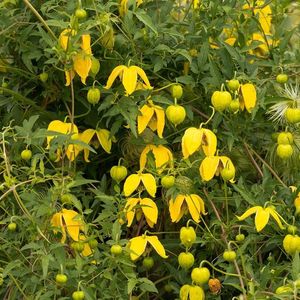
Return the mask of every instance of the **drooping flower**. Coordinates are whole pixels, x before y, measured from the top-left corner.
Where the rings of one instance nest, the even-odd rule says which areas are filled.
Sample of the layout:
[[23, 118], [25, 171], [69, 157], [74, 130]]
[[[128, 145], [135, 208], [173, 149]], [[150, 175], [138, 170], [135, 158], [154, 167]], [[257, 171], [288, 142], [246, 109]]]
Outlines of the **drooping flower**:
[[245, 83], [247, 84], [242, 84], [240, 87], [241, 94], [240, 101], [240, 106], [241, 110], [244, 110], [245, 107], [250, 114], [252, 110], [255, 107], [257, 99], [256, 90], [254, 85], [249, 83]]
[[142, 182], [147, 192], [153, 197], [155, 197], [156, 191], [157, 188], [155, 179], [153, 175], [149, 173], [143, 173], [139, 172], [136, 174], [132, 174], [126, 178], [124, 185], [124, 193], [126, 197], [130, 196], [138, 187], [140, 184]]
[[180, 290], [180, 300], [204, 300], [205, 298], [205, 294], [203, 288], [199, 286], [194, 285], [190, 285], [186, 284], [187, 285], [183, 285]]
[[165, 250], [163, 246], [156, 235], [149, 236], [145, 234], [144, 235], [132, 238], [129, 242], [130, 256], [133, 261], [137, 260], [145, 251], [148, 243], [148, 241], [155, 250], [162, 258], [166, 258], [168, 257], [165, 252]]
[[163, 136], [162, 136], [165, 124], [165, 112], [163, 108], [157, 105], [153, 104], [153, 100], [148, 100], [148, 103], [143, 106], [140, 110], [140, 116], [139, 114], [137, 118], [138, 130], [138, 134], [141, 134], [145, 130], [147, 126], [153, 131], [157, 131], [158, 136], [163, 139]]
[[[100, 144], [104, 150], [108, 153], [110, 153], [112, 144], [112, 139], [108, 130], [104, 129], [95, 129], [97, 130], [92, 129], [88, 129], [83, 132], [79, 134], [79, 140], [89, 145], [95, 135]], [[88, 158], [89, 156], [89, 149], [84, 147], [80, 148], [84, 150], [84, 158], [86, 162], [89, 162]]]
[[152, 152], [154, 156], [155, 161], [155, 165], [158, 170], [159, 173], [161, 173], [166, 165], [172, 165], [173, 161], [173, 156], [171, 151], [167, 148], [162, 145], [158, 145], [158, 146], [150, 144], [145, 147], [140, 156], [140, 169], [142, 170], [146, 166], [147, 160], [147, 153]]
[[[85, 34], [81, 36], [81, 42], [80, 46], [81, 50], [78, 50], [72, 57], [73, 65], [71, 69], [65, 70], [66, 82], [66, 86], [69, 86], [75, 75], [75, 71], [79, 76], [83, 84], [85, 84], [90, 70], [92, 65], [92, 59], [91, 42], [91, 38], [89, 34]], [[59, 44], [65, 51], [69, 51], [71, 44], [71, 37], [77, 34], [75, 31], [70, 29], [65, 29], [60, 35], [59, 40]]]
[[281, 221], [282, 220], [285, 222], [284, 220], [278, 213], [273, 205], [270, 205], [265, 208], [260, 206], [255, 206], [250, 208], [241, 216], [237, 216], [238, 220], [240, 221], [244, 220], [248, 217], [253, 214], [255, 214], [255, 225], [257, 232], [260, 232], [267, 224], [269, 220], [269, 217], [272, 216], [273, 218], [277, 223], [280, 228], [280, 229], [284, 229], [284, 227]]
[[[123, 17], [127, 14], [128, 10], [128, 1], [130, 0], [119, 0], [120, 4], [119, 2], [119, 13], [121, 17]], [[136, 0], [136, 6], [139, 7], [143, 2], [143, 0]]]
[[81, 254], [86, 257], [91, 255], [92, 253], [93, 255], [93, 252], [88, 242], [86, 242], [85, 243], [86, 239], [85, 235], [81, 234], [80, 235], [79, 237], [80, 241], [84, 242], [84, 247], [83, 252], [82, 250]]
[[[151, 228], [156, 224], [158, 216], [158, 209], [154, 201], [149, 198], [129, 198], [124, 209], [128, 223], [127, 226], [130, 227], [132, 223], [137, 211], [140, 209], [143, 213], [145, 217], [146, 221]], [[137, 206], [141, 206], [138, 209]]]
[[67, 234], [75, 241], [79, 241], [79, 235], [80, 231], [84, 231], [84, 223], [79, 214], [73, 210], [62, 209], [60, 212], [54, 214], [51, 219], [50, 223], [54, 228], [54, 232], [55, 234], [60, 230], [62, 234], [61, 243], [64, 243], [66, 240]]
[[294, 205], [296, 209], [296, 215], [300, 213], [300, 191], [297, 195], [297, 196], [294, 200]]
[[148, 89], [152, 89], [152, 88], [149, 81], [147, 76], [143, 69], [137, 66], [132, 66], [128, 67], [124, 65], [120, 65], [120, 66], [115, 67], [111, 73], [107, 81], [107, 83], [105, 87], [107, 89], [111, 88], [112, 85], [116, 78], [119, 76], [122, 81], [122, 83], [128, 95], [131, 95], [136, 89], [138, 81], [138, 75], [139, 75], [145, 84]]
[[198, 223], [200, 220], [200, 214], [206, 214], [205, 209], [204, 202], [201, 197], [195, 194], [179, 194], [175, 199], [171, 199], [169, 203], [169, 210], [172, 222], [179, 222], [183, 215], [184, 215], [188, 210], [191, 215], [193, 220]]
[[217, 138], [215, 134], [210, 130], [209, 129], [190, 127], [185, 132], [182, 138], [182, 148], [183, 158], [186, 159], [198, 150], [202, 149], [206, 156], [211, 156], [215, 154], [217, 146]]
[[249, 6], [249, 3], [248, 3], [243, 6], [243, 10], [251, 10], [251, 15], [253, 10], [254, 15], [258, 17], [258, 20], [261, 27], [261, 30], [266, 34], [270, 34], [271, 32], [272, 12], [270, 5], [265, 5], [264, 1], [255, 1], [255, 7], [253, 6]]
[[[69, 135], [67, 134], [72, 134], [71, 139], [78, 139], [78, 129], [76, 125], [71, 123], [66, 123], [59, 120], [54, 120], [49, 123], [47, 130], [59, 133]], [[78, 154], [80, 150], [78, 146], [74, 144], [69, 144], [66, 150], [66, 154], [69, 160], [73, 161]], [[55, 136], [47, 136], [47, 149], [51, 148], [50, 147], [50, 143], [53, 138], [55, 138]], [[59, 152], [62, 150], [58, 151], [58, 155], [59, 157]]]
[[200, 175], [203, 181], [208, 181], [212, 179], [215, 175], [218, 176], [222, 170], [226, 169], [230, 171], [231, 171], [232, 175], [233, 175], [231, 180], [229, 181], [234, 182], [235, 168], [230, 158], [229, 158], [225, 156], [208, 156], [204, 158], [204, 159], [201, 163], [199, 169]]

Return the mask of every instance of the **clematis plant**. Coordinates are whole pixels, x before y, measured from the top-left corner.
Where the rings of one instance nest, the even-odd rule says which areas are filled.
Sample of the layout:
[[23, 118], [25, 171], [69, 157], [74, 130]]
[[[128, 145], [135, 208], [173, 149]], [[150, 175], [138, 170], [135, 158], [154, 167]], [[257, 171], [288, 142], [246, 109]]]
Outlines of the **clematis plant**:
[[143, 69], [137, 66], [130, 66], [128, 67], [124, 65], [120, 65], [115, 68], [114, 68], [109, 77], [107, 81], [107, 83], [105, 87], [107, 89], [111, 88], [112, 85], [116, 78], [119, 76], [121, 80], [127, 94], [130, 95], [136, 90], [138, 82], [138, 75], [140, 76], [147, 89], [152, 89], [152, 88], [149, 81], [147, 76]]
[[267, 224], [269, 220], [269, 219], [271, 215], [281, 229], [285, 228], [281, 222], [282, 220], [285, 224], [286, 223], [285, 221], [276, 210], [276, 208], [272, 205], [266, 207], [256, 206], [250, 208], [242, 215], [237, 217], [239, 221], [245, 220], [248, 217], [253, 214], [255, 214], [255, 225], [257, 232], [260, 232]]
[[206, 214], [204, 202], [202, 198], [196, 194], [178, 194], [175, 199], [171, 199], [169, 203], [169, 210], [171, 218], [171, 221], [176, 223], [179, 222], [183, 215], [188, 212], [191, 214], [192, 218], [196, 223], [200, 222], [200, 214]]
[[129, 244], [130, 256], [133, 261], [137, 260], [141, 255], [145, 252], [147, 244], [149, 243], [162, 258], [166, 258], [168, 257], [165, 252], [165, 250], [163, 246], [156, 235], [149, 236], [145, 234], [144, 234], [141, 236], [135, 237], [131, 239], [130, 238]]
[[132, 174], [126, 178], [126, 180], [124, 184], [124, 193], [126, 197], [130, 196], [139, 186], [142, 182], [147, 192], [153, 197], [155, 197], [156, 191], [157, 188], [155, 179], [153, 175], [149, 173], [145, 173], [139, 172], [136, 174]]
[[[81, 39], [80, 50], [75, 54], [70, 57], [72, 57], [73, 65], [71, 69], [65, 70], [66, 82], [66, 86], [70, 85], [71, 81], [75, 76], [75, 71], [79, 76], [83, 84], [86, 84], [86, 78], [88, 77], [92, 64], [92, 59], [91, 42], [91, 38], [89, 34], [82, 34]], [[59, 44], [65, 51], [69, 51], [72, 36], [76, 35], [76, 30], [66, 29], [59, 35]]]
[[215, 154], [217, 146], [217, 138], [215, 134], [210, 130], [209, 129], [201, 128], [189, 127], [185, 132], [182, 138], [182, 151], [184, 159], [186, 159], [194, 153], [199, 150], [202, 149], [206, 156], [211, 156]]
[[205, 298], [205, 294], [203, 288], [199, 286], [194, 285], [190, 285], [186, 284], [187, 285], [182, 286], [180, 290], [180, 300], [204, 300]]
[[140, 169], [144, 169], [146, 165], [147, 161], [147, 153], [152, 152], [154, 156], [155, 161], [155, 165], [158, 170], [160, 174], [167, 165], [168, 165], [172, 166], [173, 162], [173, 155], [171, 151], [167, 148], [165, 146], [161, 145], [155, 146], [157, 145], [148, 144], [144, 149], [141, 154], [140, 157]]
[[[158, 209], [154, 201], [149, 198], [129, 198], [124, 209], [128, 223], [127, 226], [130, 227], [133, 221], [135, 215], [138, 216], [137, 212], [140, 210], [142, 211], [145, 217], [147, 223], [151, 228], [157, 223], [158, 213]], [[140, 208], [136, 207], [140, 205]]]
[[165, 124], [165, 112], [163, 108], [159, 106], [154, 104], [152, 100], [148, 100], [148, 103], [143, 106], [140, 110], [140, 116], [139, 114], [137, 118], [138, 130], [138, 134], [139, 134], [143, 133], [146, 128], [148, 127], [153, 131], [157, 131], [158, 136], [163, 139], [163, 132]]

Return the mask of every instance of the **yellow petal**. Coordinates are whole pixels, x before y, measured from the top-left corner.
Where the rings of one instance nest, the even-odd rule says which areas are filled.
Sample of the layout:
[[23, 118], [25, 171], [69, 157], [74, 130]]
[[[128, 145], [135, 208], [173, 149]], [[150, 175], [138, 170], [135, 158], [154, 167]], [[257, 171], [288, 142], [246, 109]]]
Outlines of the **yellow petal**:
[[241, 221], [244, 220], [251, 215], [257, 212], [258, 209], [262, 207], [260, 206], [255, 206], [253, 207], [252, 207], [246, 211], [243, 215], [239, 217], [240, 216], [236, 216], [240, 222]]
[[200, 175], [203, 181], [208, 181], [212, 179], [217, 171], [219, 164], [219, 156], [209, 156], [205, 157], [203, 161], [202, 161], [199, 169]]
[[78, 216], [78, 213], [72, 210], [62, 209], [63, 220], [64, 220], [66, 227], [67, 231], [70, 236], [74, 241], [78, 241], [79, 239], [79, 231], [83, 229], [83, 223], [81, 219], [77, 218], [74, 221], [74, 218]]
[[185, 200], [187, 204], [188, 208], [193, 220], [197, 223], [200, 221], [200, 215], [201, 211], [200, 200], [201, 198], [197, 195], [193, 194], [191, 195], [187, 195], [185, 196]]
[[91, 68], [92, 62], [90, 56], [86, 55], [83, 53], [79, 53], [73, 57], [73, 65], [75, 72], [80, 76], [82, 84], [86, 84], [86, 78], [87, 78]]
[[[62, 220], [62, 213], [58, 212], [53, 215], [50, 221], [50, 222], [53, 227], [60, 228], [60, 232], [62, 233], [61, 243], [64, 243], [66, 239], [66, 233]], [[54, 229], [54, 231], [55, 235], [58, 231]]]
[[202, 142], [202, 148], [206, 156], [214, 156], [217, 148], [217, 138], [216, 136], [211, 130], [207, 129], [199, 129], [203, 131]]
[[[79, 139], [83, 142], [87, 144], [89, 144], [91, 141], [93, 137], [96, 132], [96, 131], [92, 129], [88, 129], [86, 130], [80, 134], [79, 135]], [[84, 147], [84, 160], [87, 162], [89, 162], [89, 158], [88, 160], [90, 150], [88, 148]]]
[[148, 89], [152, 89], [151, 85], [146, 74], [143, 69], [140, 68], [136, 66], [132, 66], [129, 68], [131, 68], [141, 77], [145, 84]]
[[169, 209], [171, 220], [172, 222], [176, 222], [177, 223], [181, 218], [183, 214], [181, 209], [183, 202], [185, 198], [185, 196], [180, 194], [174, 199], [176, 200], [171, 199], [169, 203]]
[[265, 210], [270, 213], [270, 214], [274, 219], [277, 223], [280, 228], [280, 229], [284, 230], [282, 229], [286, 229], [285, 228], [282, 223], [280, 219], [280, 215], [277, 213], [275, 209], [271, 207], [267, 207]]
[[[67, 124], [59, 120], [55, 120], [50, 122], [47, 129], [48, 131], [52, 131], [66, 134], [67, 132], [67, 126], [64, 124]], [[47, 136], [47, 149], [49, 149], [50, 145], [50, 141], [56, 136]]]
[[[84, 248], [82, 252], [81, 253], [82, 255], [86, 257], [91, 255], [92, 253], [93, 255], [93, 252], [90, 247], [88, 242], [84, 242]], [[81, 241], [85, 241], [86, 239], [86, 237], [82, 234], [81, 233], [80, 238]]]
[[107, 81], [107, 83], [105, 87], [107, 89], [111, 88], [111, 87], [117, 76], [118, 76], [122, 73], [125, 68], [127, 68], [126, 66], [122, 65], [121, 65], [114, 68], [109, 77]]
[[71, 29], [66, 29], [62, 31], [59, 37], [59, 43], [62, 48], [66, 51], [68, 47], [69, 37], [71, 34]]
[[231, 38], [226, 38], [228, 39], [224, 40], [225, 43], [231, 46], [235, 46], [234, 45], [237, 39], [234, 37], [229, 37]]
[[[153, 227], [153, 225], [157, 223], [158, 213], [158, 209], [154, 201], [149, 198], [144, 198], [140, 200], [140, 204], [143, 212], [147, 221], [148, 225], [151, 227]], [[149, 224], [148, 222], [149, 220], [150, 222]]]
[[189, 293], [191, 286], [186, 284], [184, 285], [180, 288], [180, 300], [188, 300], [189, 298]]
[[65, 86], [69, 86], [71, 82], [71, 80], [73, 80], [75, 76], [75, 74], [73, 70], [69, 70], [65, 71], [65, 73], [66, 82]]
[[135, 90], [137, 82], [137, 73], [135, 69], [131, 67], [126, 67], [123, 72], [122, 83], [128, 95], [131, 95]]
[[257, 232], [259, 232], [265, 227], [269, 220], [270, 213], [263, 208], [261, 207], [260, 206], [257, 210], [255, 218], [255, 225]]
[[131, 196], [130, 195], [134, 192], [132, 191], [136, 190], [140, 183], [141, 179], [139, 175], [137, 174], [133, 174], [129, 176], [128, 176], [125, 181], [124, 186], [124, 193], [125, 197]]
[[132, 260], [137, 260], [144, 252], [146, 248], [147, 242], [147, 241], [146, 237], [142, 236], [140, 236], [138, 237], [132, 238], [130, 241], [130, 247], [129, 245], [130, 252], [130, 256]]
[[141, 179], [148, 193], [153, 197], [155, 197], [156, 191], [157, 188], [155, 179], [153, 175], [148, 173], [144, 174], [141, 174]]
[[139, 203], [140, 199], [141, 198], [130, 198], [126, 200], [128, 201], [127, 202], [124, 210], [126, 214], [126, 217], [128, 222], [127, 227], [130, 227], [133, 221], [135, 214], [135, 206]]
[[168, 257], [165, 252], [165, 250], [163, 246], [159, 240], [157, 236], [146, 236], [147, 241], [150, 243], [155, 250], [162, 258], [166, 258]]
[[91, 45], [91, 38], [89, 34], [85, 34], [81, 36], [82, 40], [82, 42], [81, 47], [85, 54], [87, 55], [91, 55], [92, 53], [90, 43]]
[[137, 117], [138, 129], [138, 134], [141, 134], [146, 128], [152, 117], [154, 113], [154, 108], [146, 104], [140, 109], [140, 113], [142, 113]]
[[264, 33], [266, 34], [270, 34], [271, 33], [271, 29], [272, 11], [270, 5], [267, 5], [263, 7], [264, 8], [254, 10], [254, 14], [256, 14], [258, 13], [259, 22], [261, 26]]
[[104, 129], [98, 129], [100, 130], [96, 130], [96, 135], [97, 133], [98, 140], [100, 143], [102, 147], [107, 153], [111, 153], [110, 150], [111, 152], [112, 141], [110, 137], [110, 132], [108, 130]]
[[202, 139], [203, 131], [200, 130], [194, 127], [191, 127], [186, 130], [182, 138], [182, 146], [183, 158], [186, 159], [196, 151], [198, 150], [201, 144]]
[[143, 170], [146, 165], [147, 159], [147, 153], [151, 151], [153, 151], [154, 145], [146, 145], [146, 146], [143, 150], [140, 156], [140, 170]]
[[256, 90], [253, 84], [247, 83], [248, 84], [241, 85], [241, 91], [243, 99], [244, 104], [247, 111], [250, 113], [253, 108], [255, 107], [256, 103]]
[[165, 114], [164, 109], [158, 106], [154, 106], [154, 110], [156, 114], [157, 124], [157, 133], [160, 138], [163, 138], [163, 136], [162, 136], [165, 124]]

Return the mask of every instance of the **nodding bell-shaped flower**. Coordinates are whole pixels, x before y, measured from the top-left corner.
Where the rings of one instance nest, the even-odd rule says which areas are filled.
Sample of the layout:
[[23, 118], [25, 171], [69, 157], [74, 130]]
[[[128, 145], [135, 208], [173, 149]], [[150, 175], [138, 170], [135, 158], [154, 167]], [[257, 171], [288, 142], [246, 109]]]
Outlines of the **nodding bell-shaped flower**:
[[156, 191], [157, 188], [155, 179], [153, 175], [149, 173], [143, 173], [139, 172], [136, 174], [132, 174], [126, 178], [124, 185], [124, 191], [125, 197], [126, 197], [130, 196], [139, 186], [142, 182], [147, 192], [153, 197], [155, 197]]
[[282, 220], [285, 222], [284, 220], [278, 213], [273, 205], [270, 205], [265, 208], [260, 206], [255, 206], [250, 208], [241, 216], [237, 216], [238, 220], [240, 221], [244, 220], [248, 217], [253, 214], [255, 214], [255, 225], [257, 232], [260, 232], [267, 224], [269, 220], [269, 219], [271, 215], [281, 229], [285, 229], [281, 221]]
[[158, 172], [161, 173], [167, 165], [172, 165], [173, 161], [173, 157], [172, 153], [169, 149], [162, 145], [158, 145], [158, 146], [150, 144], [145, 147], [140, 156], [140, 169], [144, 169], [146, 165], [147, 161], [147, 154], [152, 151], [155, 161], [155, 166]]
[[215, 154], [217, 146], [217, 138], [215, 134], [210, 130], [208, 129], [191, 127], [186, 130], [182, 138], [182, 148], [183, 158], [186, 159], [197, 151], [201, 149], [202, 149], [206, 156], [211, 156]]
[[107, 83], [105, 87], [107, 89], [111, 88], [112, 85], [116, 78], [119, 76], [122, 81], [122, 83], [127, 94], [130, 95], [136, 90], [138, 82], [138, 74], [147, 88], [148, 89], [152, 89], [152, 88], [149, 81], [147, 76], [143, 69], [137, 66], [130, 66], [128, 67], [124, 65], [120, 65], [116, 67], [115, 67], [111, 73], [107, 81]]
[[183, 285], [180, 290], [180, 300], [204, 300], [205, 298], [205, 294], [203, 288], [199, 286], [194, 285], [190, 285], [186, 284], [187, 285]]
[[[75, 76], [75, 71], [79, 76], [83, 84], [86, 84], [86, 78], [88, 77], [92, 64], [92, 59], [91, 42], [91, 38], [89, 34], [85, 34], [81, 36], [81, 42], [80, 46], [81, 50], [77, 51], [77, 53], [71, 56], [73, 62], [73, 66], [71, 69], [65, 70], [66, 82], [66, 86], [69, 86], [71, 82]], [[68, 51], [70, 42], [71, 42], [71, 37], [77, 33], [73, 30], [69, 29], [65, 29], [60, 35], [59, 39], [59, 43], [62, 48], [66, 51]]]
[[138, 134], [141, 134], [145, 130], [147, 126], [153, 131], [157, 131], [158, 136], [163, 139], [163, 136], [162, 136], [165, 124], [165, 112], [163, 108], [159, 106], [154, 104], [152, 100], [148, 100], [148, 103], [143, 106], [140, 110], [140, 116], [139, 114], [137, 118], [138, 130]]
[[[95, 135], [100, 144], [101, 145], [105, 152], [110, 153], [112, 145], [112, 140], [110, 136], [110, 132], [108, 130], [104, 129], [88, 129], [83, 132], [79, 134], [79, 140], [89, 145]], [[86, 162], [89, 162], [88, 158], [89, 156], [89, 149], [87, 148], [82, 147], [84, 151], [84, 158]]]
[[[133, 221], [134, 217], [138, 211], [140, 209], [143, 213], [145, 217], [147, 223], [151, 228], [157, 223], [158, 213], [158, 209], [154, 201], [149, 198], [128, 198], [127, 201], [124, 211], [125, 211], [127, 220], [128, 222], [127, 226], [130, 227]], [[140, 208], [136, 207], [140, 205]]]
[[[75, 139], [74, 140], [78, 139], [78, 129], [76, 125], [75, 124], [63, 122], [59, 120], [54, 120], [49, 123], [47, 130], [59, 133], [69, 135], [67, 134], [72, 134], [71, 139]], [[69, 144], [66, 150], [66, 154], [69, 160], [73, 161], [78, 154], [80, 150], [77, 145], [73, 144]], [[55, 138], [55, 136], [47, 136], [47, 149], [51, 148], [50, 147], [50, 143], [53, 138]], [[62, 150], [58, 150], [57, 155], [59, 161], [59, 157]]]
[[171, 199], [169, 203], [169, 210], [172, 222], [176, 222], [175, 223], [179, 222], [182, 217], [185, 213], [189, 212], [195, 222], [200, 222], [200, 214], [206, 214], [205, 209], [204, 202], [201, 197], [195, 194], [179, 194], [175, 199]]
[[84, 223], [79, 214], [76, 212], [72, 210], [63, 209], [59, 212], [54, 214], [51, 219], [50, 223], [54, 228], [54, 233], [58, 233], [58, 229], [60, 230], [62, 234], [61, 243], [64, 243], [66, 240], [66, 233], [75, 241], [79, 241], [79, 235], [80, 231], [84, 231]]
[[229, 157], [223, 156], [208, 156], [204, 158], [204, 159], [201, 163], [199, 169], [200, 175], [203, 181], [208, 181], [212, 179], [215, 175], [218, 176], [223, 170], [227, 170], [230, 174], [228, 180], [233, 183], [234, 181], [235, 172], [235, 168], [232, 162]]
[[159, 255], [163, 258], [167, 258], [168, 257], [165, 252], [165, 250], [163, 246], [159, 240], [157, 236], [153, 235], [149, 236], [145, 234], [144, 235], [132, 238], [129, 242], [130, 256], [133, 261], [137, 260], [145, 251], [148, 243], [154, 248], [158, 255]]

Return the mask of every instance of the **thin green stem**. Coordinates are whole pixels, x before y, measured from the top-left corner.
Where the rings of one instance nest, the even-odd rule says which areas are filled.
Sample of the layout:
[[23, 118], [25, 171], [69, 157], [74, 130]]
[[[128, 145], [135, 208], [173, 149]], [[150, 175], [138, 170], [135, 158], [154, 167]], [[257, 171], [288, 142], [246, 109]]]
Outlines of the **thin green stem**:
[[47, 24], [45, 20], [43, 18], [38, 12], [32, 5], [28, 0], [23, 0], [23, 1], [25, 4], [33, 13], [45, 27], [47, 30], [56, 41], [57, 39], [54, 33]]

